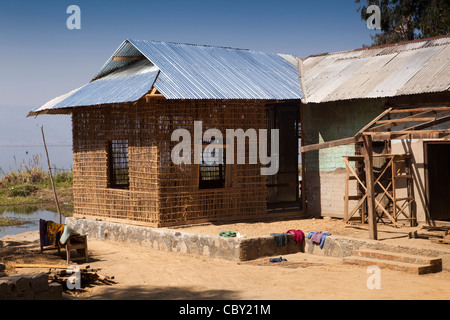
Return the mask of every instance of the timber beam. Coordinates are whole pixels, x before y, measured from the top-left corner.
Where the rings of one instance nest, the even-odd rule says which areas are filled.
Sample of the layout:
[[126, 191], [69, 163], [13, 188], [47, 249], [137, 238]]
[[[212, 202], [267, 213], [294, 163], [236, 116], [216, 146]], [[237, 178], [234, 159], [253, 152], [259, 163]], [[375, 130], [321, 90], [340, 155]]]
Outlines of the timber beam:
[[146, 59], [144, 56], [113, 56], [112, 61], [138, 61]]

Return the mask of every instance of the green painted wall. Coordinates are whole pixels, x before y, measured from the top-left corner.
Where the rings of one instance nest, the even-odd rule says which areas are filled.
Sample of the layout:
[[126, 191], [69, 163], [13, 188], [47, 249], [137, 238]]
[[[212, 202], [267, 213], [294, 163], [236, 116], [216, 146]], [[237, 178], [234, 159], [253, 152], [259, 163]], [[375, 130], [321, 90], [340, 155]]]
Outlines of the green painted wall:
[[[317, 104], [306, 104], [303, 108], [303, 125], [305, 145], [320, 143], [353, 136], [374, 118], [384, 111], [385, 99], [367, 99], [361, 100], [340, 101]], [[346, 168], [342, 158], [344, 156], [350, 156], [355, 154], [355, 148], [354, 144], [350, 144], [310, 152], [306, 154], [306, 171], [317, 171], [330, 172], [340, 168]]]

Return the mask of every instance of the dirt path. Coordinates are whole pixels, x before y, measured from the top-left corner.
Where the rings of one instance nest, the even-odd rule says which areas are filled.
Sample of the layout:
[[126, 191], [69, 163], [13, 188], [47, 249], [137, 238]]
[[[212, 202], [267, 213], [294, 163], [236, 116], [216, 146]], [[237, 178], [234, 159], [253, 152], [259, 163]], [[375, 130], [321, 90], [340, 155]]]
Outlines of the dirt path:
[[320, 257], [304, 254], [299, 254], [283, 256], [290, 262], [310, 262], [310, 266], [289, 269], [279, 266], [259, 266], [215, 259], [210, 259], [133, 247], [122, 244], [100, 243], [94, 242], [92, 254], [101, 259], [93, 265], [101, 267], [104, 273], [114, 275], [119, 283], [111, 288], [95, 287], [90, 293], [106, 298], [135, 299], [278, 299], [286, 300], [313, 299], [450, 299], [450, 274], [446, 272], [432, 275], [417, 276], [393, 271], [382, 271], [381, 290], [369, 290], [366, 284], [368, 275], [365, 268], [342, 265], [340, 259]]
[[[381, 289], [367, 289], [367, 279], [371, 276], [364, 267], [342, 265], [341, 259], [301, 253], [282, 256], [290, 262], [303, 262], [295, 268], [289, 268], [278, 265], [259, 266], [254, 263], [243, 263], [184, 254], [160, 251], [130, 244], [91, 240], [89, 243], [91, 260], [88, 264], [93, 268], [100, 268], [102, 274], [115, 277], [117, 284], [111, 285], [97, 284], [84, 288], [80, 294], [64, 294], [67, 299], [202, 299], [226, 299], [235, 300], [250, 299], [289, 300], [312, 299], [383, 299], [387, 300], [406, 299], [442, 299], [446, 300], [450, 298], [450, 272], [443, 272], [419, 276], [396, 271], [381, 270]], [[64, 260], [54, 250], [39, 254], [38, 232], [28, 232], [17, 236], [8, 236], [1, 239], [0, 254], [0, 261], [6, 262], [8, 273], [29, 273], [39, 271], [31, 268], [13, 269], [14, 262], [63, 264]]]

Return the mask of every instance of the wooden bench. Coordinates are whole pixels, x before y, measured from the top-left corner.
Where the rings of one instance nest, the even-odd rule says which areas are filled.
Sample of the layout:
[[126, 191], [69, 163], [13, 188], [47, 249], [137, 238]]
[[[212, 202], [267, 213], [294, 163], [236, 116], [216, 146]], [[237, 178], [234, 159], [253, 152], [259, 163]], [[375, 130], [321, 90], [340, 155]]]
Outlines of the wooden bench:
[[[80, 235], [78, 236], [73, 236], [69, 237], [65, 245], [61, 245], [65, 247], [66, 251], [66, 259], [68, 265], [71, 261], [75, 261], [84, 260], [87, 264], [88, 260], [88, 251], [87, 236], [85, 235]], [[79, 256], [80, 257], [73, 257], [71, 256], [71, 252], [72, 250], [76, 250]]]

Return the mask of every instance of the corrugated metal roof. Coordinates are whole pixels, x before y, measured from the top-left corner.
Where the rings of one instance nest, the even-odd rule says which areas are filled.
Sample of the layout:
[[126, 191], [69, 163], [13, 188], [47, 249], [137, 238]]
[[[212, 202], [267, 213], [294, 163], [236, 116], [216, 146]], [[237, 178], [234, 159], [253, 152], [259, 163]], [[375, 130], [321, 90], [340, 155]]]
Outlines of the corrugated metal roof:
[[220, 47], [147, 41], [128, 40], [137, 49], [162, 71], [155, 84], [155, 88], [167, 99], [263, 99], [270, 100], [301, 99], [302, 95], [297, 68], [283, 58], [276, 54], [257, 52], [246, 50]]
[[132, 61], [120, 60], [122, 61], [113, 61], [113, 57], [117, 56], [122, 57], [134, 57], [143, 56], [137, 48], [132, 45], [130, 45], [128, 41], [124, 41], [116, 50], [113, 54], [105, 63], [102, 67], [100, 71], [95, 75], [94, 79], [100, 78], [112, 72], [128, 65], [132, 63]]
[[49, 101], [41, 107], [37, 109], [30, 113], [30, 115], [34, 115], [34, 113], [42, 112], [43, 111], [52, 109], [61, 102], [81, 89], [85, 86], [85, 85], [81, 87], [73, 90], [63, 95], [57, 97]]
[[30, 115], [38, 114], [50, 110], [60, 109], [74, 107], [118, 103], [133, 101], [137, 100], [147, 93], [151, 88], [157, 76], [159, 69], [147, 60], [142, 60], [128, 65], [105, 76], [97, 80], [89, 82], [89, 83], [64, 95], [50, 101], [43, 106], [30, 113]]
[[[152, 85], [167, 99], [246, 99], [287, 100], [303, 98], [297, 67], [292, 56], [221, 47], [148, 41], [125, 40], [103, 66], [90, 83], [61, 97], [54, 99], [30, 114], [37, 114], [45, 111], [71, 107], [135, 101], [142, 97], [150, 90]], [[144, 61], [136, 62], [132, 59], [114, 59], [114, 57], [143, 57]]]
[[[251, 99], [280, 100], [301, 99], [305, 102], [316, 103], [340, 100], [388, 97], [400, 95], [448, 91], [450, 87], [450, 35], [438, 38], [321, 55], [302, 58], [302, 87], [301, 89], [295, 56], [257, 52], [242, 49], [151, 41], [125, 40], [107, 61], [90, 83], [67, 94], [54, 99], [30, 114], [37, 114], [70, 107], [136, 101], [148, 92], [153, 84], [166, 99]], [[145, 60], [137, 62], [132, 59], [112, 59], [117, 56], [124, 57], [140, 57]]]
[[302, 66], [303, 74], [302, 81], [304, 94], [308, 103], [317, 103], [340, 100], [389, 97], [401, 95], [448, 91], [450, 87], [450, 36], [434, 39], [428, 39], [400, 44], [327, 54], [325, 55], [302, 58]]

